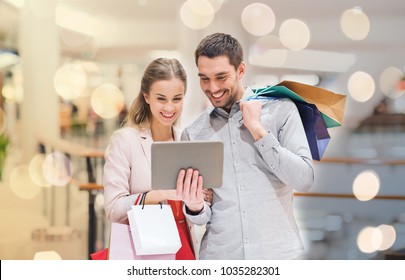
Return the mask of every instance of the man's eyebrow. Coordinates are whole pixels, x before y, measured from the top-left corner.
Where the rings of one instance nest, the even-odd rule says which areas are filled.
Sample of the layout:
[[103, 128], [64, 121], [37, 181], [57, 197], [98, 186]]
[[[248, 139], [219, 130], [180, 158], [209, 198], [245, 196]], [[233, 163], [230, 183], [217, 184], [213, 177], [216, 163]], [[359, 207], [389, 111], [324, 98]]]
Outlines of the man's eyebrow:
[[[229, 72], [222, 72], [215, 74], [215, 76], [222, 76], [227, 74]], [[201, 73], [198, 73], [198, 76], [201, 77], [206, 77], [206, 75]]]

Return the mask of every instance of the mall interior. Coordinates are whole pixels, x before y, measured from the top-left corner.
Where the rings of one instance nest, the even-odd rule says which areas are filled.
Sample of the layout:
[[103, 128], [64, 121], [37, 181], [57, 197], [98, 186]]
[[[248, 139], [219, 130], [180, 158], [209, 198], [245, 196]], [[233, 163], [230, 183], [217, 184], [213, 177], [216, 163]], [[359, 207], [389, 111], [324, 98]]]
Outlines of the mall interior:
[[[174, 57], [180, 60], [188, 75], [188, 86], [179, 128], [189, 126], [209, 104], [201, 90], [193, 55], [198, 42], [207, 35], [216, 32], [228, 33], [237, 38], [244, 47], [247, 70], [243, 83], [253, 88], [275, 85], [285, 79], [320, 87], [346, 97], [342, 125], [328, 129], [330, 140], [321, 160], [314, 160], [315, 183], [308, 193], [294, 193], [294, 212], [306, 252], [299, 258], [311, 260], [338, 260], [405, 259], [405, 30], [405, 1], [327, 0], [261, 0], [173, 0], [169, 1], [147, 0], [0, 0], [0, 260], [62, 259], [67, 260], [88, 260], [90, 254], [108, 246], [110, 225], [104, 213], [102, 180], [105, 148], [112, 133], [119, 128], [139, 90], [141, 76], [146, 65], [158, 57]], [[204, 233], [204, 227], [197, 227], [199, 237]]]

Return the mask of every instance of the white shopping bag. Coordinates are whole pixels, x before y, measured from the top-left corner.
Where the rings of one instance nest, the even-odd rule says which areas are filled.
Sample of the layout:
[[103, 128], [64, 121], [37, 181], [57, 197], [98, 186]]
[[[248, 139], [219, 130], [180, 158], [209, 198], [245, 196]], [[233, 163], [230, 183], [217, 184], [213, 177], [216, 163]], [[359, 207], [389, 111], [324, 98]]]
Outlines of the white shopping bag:
[[156, 205], [134, 205], [130, 211], [127, 211], [131, 233], [137, 255], [168, 254], [172, 254], [177, 253], [181, 246], [181, 241], [172, 210], [171, 209], [170, 205]]
[[135, 249], [133, 240], [131, 235], [130, 226], [126, 224], [111, 223], [111, 227], [109, 244], [108, 253], [108, 259], [111, 260], [175, 260], [176, 254], [164, 254], [144, 255], [138, 255]]

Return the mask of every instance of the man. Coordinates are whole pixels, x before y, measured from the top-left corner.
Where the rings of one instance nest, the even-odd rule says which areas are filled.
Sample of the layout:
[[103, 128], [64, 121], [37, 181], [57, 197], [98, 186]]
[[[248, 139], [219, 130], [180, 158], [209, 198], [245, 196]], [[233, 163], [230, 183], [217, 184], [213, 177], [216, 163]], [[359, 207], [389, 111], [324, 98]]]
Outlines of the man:
[[246, 71], [246, 66], [243, 60], [243, 51], [239, 42], [231, 36], [223, 33], [216, 33], [203, 38], [194, 53], [201, 87], [213, 106], [204, 111], [191, 126], [184, 130], [181, 140], [220, 140], [224, 142], [224, 171], [222, 187], [213, 189], [214, 193], [211, 207], [203, 203], [201, 197], [201, 179], [197, 171], [188, 170], [179, 174], [178, 192], [183, 192], [184, 209], [187, 218], [194, 223], [202, 225], [206, 223], [206, 231], [202, 239], [200, 251], [200, 259], [295, 259], [304, 251], [292, 209], [293, 190], [307, 191], [313, 183], [314, 177], [311, 155], [299, 114], [293, 102], [287, 99], [245, 101], [253, 93], [251, 89], [243, 87], [242, 79]]

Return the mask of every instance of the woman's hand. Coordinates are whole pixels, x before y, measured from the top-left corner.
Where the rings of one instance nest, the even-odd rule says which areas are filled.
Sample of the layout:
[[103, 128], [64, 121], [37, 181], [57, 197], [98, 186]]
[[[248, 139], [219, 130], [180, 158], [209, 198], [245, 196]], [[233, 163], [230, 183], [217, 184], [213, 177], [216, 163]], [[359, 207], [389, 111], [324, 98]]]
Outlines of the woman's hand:
[[202, 188], [203, 182], [203, 177], [200, 175], [198, 170], [194, 170], [190, 168], [186, 170], [180, 170], [178, 175], [177, 182], [176, 190], [177, 194], [186, 205], [189, 210], [193, 212], [198, 212], [202, 210], [204, 206], [204, 196]]

